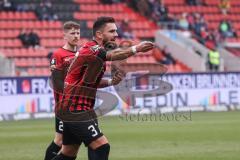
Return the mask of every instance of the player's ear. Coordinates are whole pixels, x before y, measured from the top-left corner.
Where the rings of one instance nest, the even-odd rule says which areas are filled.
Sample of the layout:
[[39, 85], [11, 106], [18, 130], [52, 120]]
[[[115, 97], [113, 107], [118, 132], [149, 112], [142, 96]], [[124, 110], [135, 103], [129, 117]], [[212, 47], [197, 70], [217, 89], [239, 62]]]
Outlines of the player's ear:
[[66, 38], [67, 36], [67, 32], [68, 34], [67, 30], [64, 30], [63, 35], [63, 39], [66, 40], [67, 40]]
[[103, 35], [101, 31], [99, 30], [97, 31], [96, 32], [96, 37], [100, 39], [103, 39]]
[[63, 32], [63, 39], [66, 40], [66, 32]]

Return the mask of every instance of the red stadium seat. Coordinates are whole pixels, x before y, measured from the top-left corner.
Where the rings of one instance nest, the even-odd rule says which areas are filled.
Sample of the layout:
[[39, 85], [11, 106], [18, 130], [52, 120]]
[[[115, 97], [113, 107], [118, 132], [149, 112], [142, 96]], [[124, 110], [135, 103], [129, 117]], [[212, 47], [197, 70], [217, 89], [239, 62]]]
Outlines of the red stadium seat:
[[[20, 67], [28, 68], [29, 75], [49, 75], [49, 68], [48, 70], [49, 63], [46, 57], [49, 51], [48, 49], [53, 48], [61, 47], [64, 42], [62, 36], [63, 36], [62, 29], [62, 23], [59, 21], [39, 21], [34, 13], [35, 12], [10, 12], [8, 13], [4, 12], [0, 12], [0, 48], [3, 48], [7, 50], [7, 55], [10, 57], [17, 57], [22, 58], [17, 60]], [[153, 38], [156, 30], [158, 26], [147, 18], [142, 16], [134, 11], [128, 7], [123, 3], [116, 4], [110, 5], [104, 5], [98, 0], [74, 0], [79, 4], [81, 12], [75, 12], [74, 15], [75, 18], [81, 20], [87, 20], [87, 24], [88, 28], [92, 28], [92, 24], [95, 19], [99, 16], [112, 16], [119, 22], [126, 18], [130, 20], [130, 25], [132, 28], [134, 33], [136, 33], [137, 40], [144, 38]], [[39, 48], [41, 49], [28, 48], [28, 49], [23, 48], [21, 42], [16, 38], [20, 32], [22, 28], [30, 29], [34, 29], [39, 35], [41, 39], [41, 46], [46, 49]], [[210, 12], [210, 7], [218, 8], [216, 6], [196, 7], [188, 8], [184, 6], [185, 0], [169, 0], [164, 3], [167, 5], [175, 6], [176, 13], [180, 14], [184, 11], [192, 12], [197, 11], [202, 13], [205, 12]], [[143, 62], [150, 66], [156, 62], [151, 53], [142, 53], [136, 56], [129, 60], [129, 68], [136, 69], [142, 66], [138, 64], [144, 63]], [[80, 44], [86, 43], [87, 39], [81, 37]], [[235, 19], [237, 21], [236, 17], [231, 16], [231, 20]], [[217, 14], [214, 10], [214, 12], [210, 14]], [[4, 21], [2, 21], [2, 17], [5, 17]], [[37, 68], [29, 68], [34, 66]], [[214, 20], [213, 22], [218, 22]], [[217, 12], [219, 13], [219, 9]]]

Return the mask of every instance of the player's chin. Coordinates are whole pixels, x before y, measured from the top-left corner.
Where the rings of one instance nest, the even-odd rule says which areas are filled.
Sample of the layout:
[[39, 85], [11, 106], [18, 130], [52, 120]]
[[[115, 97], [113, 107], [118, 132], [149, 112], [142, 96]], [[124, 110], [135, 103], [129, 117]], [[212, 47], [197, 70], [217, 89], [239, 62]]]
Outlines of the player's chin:
[[77, 46], [78, 44], [78, 42], [71, 42], [70, 44], [73, 46]]
[[109, 42], [115, 44], [116, 44], [116, 40], [114, 39], [111, 40], [107, 42]]
[[107, 50], [112, 50], [117, 48], [117, 45], [115, 41], [108, 41], [104, 44], [104, 48]]

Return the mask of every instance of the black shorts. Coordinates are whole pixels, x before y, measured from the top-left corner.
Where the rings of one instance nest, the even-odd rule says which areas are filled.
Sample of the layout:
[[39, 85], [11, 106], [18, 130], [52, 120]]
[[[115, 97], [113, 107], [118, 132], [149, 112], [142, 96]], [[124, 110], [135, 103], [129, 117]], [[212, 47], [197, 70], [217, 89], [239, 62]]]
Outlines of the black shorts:
[[87, 146], [93, 141], [97, 139], [102, 136], [103, 136], [103, 134], [99, 128], [97, 119], [93, 119], [88, 121], [74, 122], [64, 122], [63, 139], [63, 144], [66, 145], [79, 144], [79, 146], [82, 142]]
[[62, 122], [59, 118], [55, 117], [55, 131], [58, 133], [63, 134], [63, 120]]

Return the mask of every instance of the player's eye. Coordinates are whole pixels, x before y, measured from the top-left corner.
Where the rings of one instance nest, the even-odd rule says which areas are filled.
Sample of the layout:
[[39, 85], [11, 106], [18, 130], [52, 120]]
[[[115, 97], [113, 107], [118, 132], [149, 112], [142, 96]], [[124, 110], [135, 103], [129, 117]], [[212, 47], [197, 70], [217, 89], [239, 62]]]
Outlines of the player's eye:
[[111, 34], [112, 33], [116, 32], [116, 30], [110, 30]]

